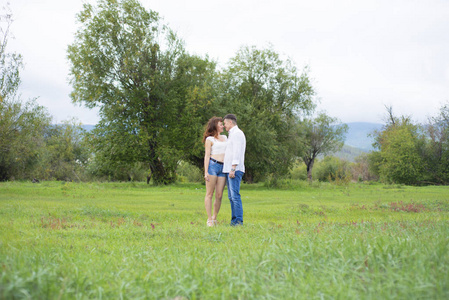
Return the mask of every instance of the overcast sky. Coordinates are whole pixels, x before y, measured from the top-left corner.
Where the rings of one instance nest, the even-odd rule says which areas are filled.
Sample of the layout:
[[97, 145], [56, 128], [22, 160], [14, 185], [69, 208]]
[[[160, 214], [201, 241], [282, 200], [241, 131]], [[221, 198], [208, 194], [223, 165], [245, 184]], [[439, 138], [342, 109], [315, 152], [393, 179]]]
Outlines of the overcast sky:
[[[308, 64], [319, 101], [319, 109], [345, 122], [371, 122], [382, 123], [385, 115], [385, 105], [391, 105], [397, 115], [411, 115], [416, 121], [425, 122], [428, 116], [435, 115], [443, 103], [449, 103], [449, 0], [443, 0], [269, 0], [230, 0], [224, 1], [202, 0], [140, 0], [145, 7], [158, 12], [185, 42], [188, 51], [203, 56], [207, 54], [223, 67], [242, 45], [254, 45], [262, 47], [272, 44], [275, 51], [291, 58], [300, 70]], [[0, 0], [3, 6], [9, 1], [15, 21], [11, 28], [15, 37], [9, 44], [9, 50], [18, 52], [24, 56], [25, 70], [22, 74], [22, 84], [21, 91], [23, 98], [39, 97], [38, 102], [47, 107], [57, 123], [74, 116], [84, 124], [95, 124], [99, 119], [97, 112], [72, 104], [69, 96], [67, 46], [73, 42], [74, 33], [77, 29], [76, 15], [82, 8], [82, 0]]]

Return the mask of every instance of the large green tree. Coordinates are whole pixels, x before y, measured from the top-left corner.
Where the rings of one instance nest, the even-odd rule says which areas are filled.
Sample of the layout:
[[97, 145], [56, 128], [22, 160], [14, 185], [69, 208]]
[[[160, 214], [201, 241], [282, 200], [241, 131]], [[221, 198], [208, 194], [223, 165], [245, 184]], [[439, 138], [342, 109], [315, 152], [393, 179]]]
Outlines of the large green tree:
[[418, 135], [416, 126], [404, 120], [404, 121], [384, 131], [381, 136], [381, 154], [382, 162], [380, 168], [380, 174], [382, 179], [388, 182], [411, 184], [416, 184], [422, 181], [424, 162], [420, 154], [419, 147], [420, 139]]
[[425, 161], [422, 154], [424, 150], [425, 140], [420, 126], [413, 123], [410, 117], [405, 116], [397, 117], [393, 114], [392, 107], [386, 107], [387, 111], [387, 121], [382, 130], [375, 133], [375, 147], [379, 150], [371, 154], [373, 159], [372, 162], [377, 165], [377, 169], [381, 180], [392, 183], [413, 184], [418, 184], [422, 183], [424, 179]]
[[86, 4], [78, 16], [80, 26], [75, 36], [75, 41], [68, 48], [68, 56], [71, 63], [70, 79], [74, 89], [71, 95], [73, 102], [83, 103], [88, 107], [99, 107], [101, 119], [94, 132], [93, 143], [97, 151], [102, 152], [99, 156], [112, 163], [127, 163], [144, 162], [148, 164], [154, 183], [169, 183], [175, 181], [175, 170], [179, 160], [188, 155], [187, 147], [194, 148], [194, 139], [198, 137], [198, 130], [192, 130], [189, 125], [198, 118], [196, 109], [209, 99], [211, 92], [206, 83], [210, 76], [203, 73], [214, 73], [215, 63], [187, 54], [182, 43], [170, 29], [164, 25], [156, 12], [146, 10], [137, 0], [99, 0], [97, 5]]
[[283, 58], [271, 48], [259, 49], [254, 46], [245, 46], [238, 51], [221, 74], [219, 93], [217, 97], [217, 109], [223, 117], [226, 113], [234, 113], [238, 119], [238, 125], [245, 133], [247, 141], [245, 164], [246, 169], [245, 178], [247, 182], [257, 181], [269, 174], [276, 176], [284, 174], [289, 170], [295, 158], [295, 137], [294, 130], [297, 119], [302, 115], [310, 113], [314, 109], [313, 99], [314, 91], [311, 85], [306, 69], [300, 74], [291, 60]]
[[325, 113], [319, 113], [317, 117], [310, 119], [304, 119], [297, 128], [297, 132], [300, 142], [297, 146], [297, 154], [301, 157], [307, 168], [307, 174], [309, 181], [312, 181], [312, 172], [315, 161], [318, 155], [338, 151], [343, 147], [344, 143], [345, 135], [347, 131], [347, 125], [339, 123], [337, 118], [330, 117]]

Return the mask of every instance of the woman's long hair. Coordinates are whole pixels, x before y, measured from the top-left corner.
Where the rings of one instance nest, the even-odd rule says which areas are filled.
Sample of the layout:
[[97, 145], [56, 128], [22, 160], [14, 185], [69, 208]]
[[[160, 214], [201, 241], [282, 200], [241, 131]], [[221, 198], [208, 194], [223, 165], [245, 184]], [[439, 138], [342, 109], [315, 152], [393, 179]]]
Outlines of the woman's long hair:
[[212, 117], [207, 123], [205, 131], [203, 135], [203, 139], [202, 143], [204, 144], [204, 143], [207, 138], [207, 137], [212, 136], [217, 138], [218, 136], [218, 130], [217, 128], [218, 122], [222, 122], [224, 120], [220, 117]]

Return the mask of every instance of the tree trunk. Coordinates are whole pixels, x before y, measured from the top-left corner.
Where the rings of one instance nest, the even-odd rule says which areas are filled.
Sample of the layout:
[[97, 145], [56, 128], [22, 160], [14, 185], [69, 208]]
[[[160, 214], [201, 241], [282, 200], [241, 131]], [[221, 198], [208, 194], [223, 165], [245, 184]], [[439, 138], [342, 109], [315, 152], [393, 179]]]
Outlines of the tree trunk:
[[314, 159], [311, 160], [306, 163], [307, 169], [307, 175], [309, 183], [313, 182], [312, 181], [312, 171], [314, 163]]
[[[162, 184], [170, 184], [175, 182], [176, 176], [174, 170], [172, 170], [165, 168], [163, 163], [160, 159], [156, 154], [156, 143], [154, 142], [155, 138], [153, 138], [153, 141], [148, 141], [149, 152], [148, 156], [149, 160], [149, 164], [151, 173], [151, 177], [153, 178], [153, 183], [157, 185]], [[148, 177], [146, 182], [149, 182]]]
[[155, 185], [163, 184], [167, 185], [175, 182], [176, 178], [175, 174], [170, 171], [172, 170], [167, 170], [160, 159], [156, 157], [151, 160], [150, 165], [150, 169], [153, 176], [153, 181]]
[[201, 170], [205, 169], [204, 168], [204, 159], [203, 155], [202, 157], [191, 156], [189, 160], [188, 161], [192, 164], [197, 167]]
[[244, 175], [245, 181], [245, 182], [250, 184], [254, 183], [254, 179], [252, 174], [250, 171], [249, 173], [247, 169]]
[[149, 184], [152, 176], [151, 170], [150, 172], [151, 173], [147, 175], [147, 184]]

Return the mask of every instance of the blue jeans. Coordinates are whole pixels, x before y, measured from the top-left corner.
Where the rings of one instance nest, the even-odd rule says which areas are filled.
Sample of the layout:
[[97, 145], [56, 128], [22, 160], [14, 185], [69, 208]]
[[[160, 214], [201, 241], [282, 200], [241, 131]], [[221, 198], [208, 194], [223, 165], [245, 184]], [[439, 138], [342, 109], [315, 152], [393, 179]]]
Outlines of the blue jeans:
[[225, 177], [226, 175], [226, 174], [222, 172], [223, 168], [223, 164], [221, 163], [215, 162], [211, 160], [209, 161], [208, 174], [210, 175], [220, 177]]
[[243, 225], [243, 210], [241, 198], [240, 193], [240, 184], [244, 173], [240, 171], [235, 171], [235, 178], [230, 178], [228, 173], [226, 173], [226, 177], [228, 190], [228, 197], [230, 201], [232, 214], [231, 224], [232, 226], [239, 225]]

